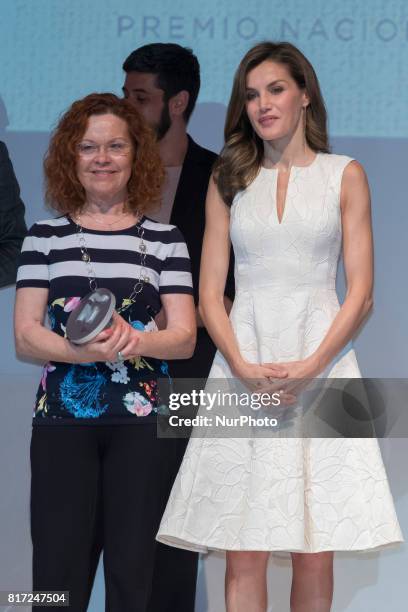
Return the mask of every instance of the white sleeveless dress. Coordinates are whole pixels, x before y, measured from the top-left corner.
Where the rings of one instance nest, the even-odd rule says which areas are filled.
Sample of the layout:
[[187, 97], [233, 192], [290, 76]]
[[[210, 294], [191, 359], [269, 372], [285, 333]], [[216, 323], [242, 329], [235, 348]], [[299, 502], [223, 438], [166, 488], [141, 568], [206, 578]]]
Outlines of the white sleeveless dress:
[[[377, 440], [372, 438], [236, 438], [191, 438], [162, 519], [157, 539], [168, 545], [204, 552], [209, 549], [228, 550], [312, 552], [371, 549], [403, 541]], [[306, 358], [320, 345], [339, 309], [335, 283], [342, 236], [340, 206], [340, 190], [343, 171], [352, 158], [331, 154], [319, 154], [308, 167], [292, 167], [282, 221], [278, 221], [276, 205], [277, 170], [262, 168], [250, 186], [235, 197], [231, 210], [230, 232], [235, 254], [236, 295], [230, 318], [242, 355], [250, 362], [282, 362]], [[328, 368], [328, 377], [345, 378], [361, 378], [353, 348], [347, 346]], [[210, 379], [234, 378], [223, 356], [217, 352], [210, 374]]]

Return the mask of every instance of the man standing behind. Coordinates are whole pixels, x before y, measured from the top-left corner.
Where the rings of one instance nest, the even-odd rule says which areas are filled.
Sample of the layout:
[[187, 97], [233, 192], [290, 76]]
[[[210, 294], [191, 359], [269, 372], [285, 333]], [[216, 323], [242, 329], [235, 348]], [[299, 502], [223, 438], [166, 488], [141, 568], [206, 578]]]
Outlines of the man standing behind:
[[26, 234], [27, 230], [24, 218], [24, 205], [20, 198], [20, 192], [19, 188], [8, 153], [6, 145], [0, 141], [0, 288], [15, 282], [17, 265], [17, 260], [20, 253], [22, 242]]
[[[197, 145], [187, 133], [187, 123], [194, 109], [200, 86], [200, 70], [198, 60], [191, 50], [175, 44], [154, 43], [138, 48], [129, 55], [122, 66], [126, 76], [123, 88], [124, 95], [134, 104], [156, 132], [159, 143], [160, 152], [167, 176], [162, 196], [161, 207], [151, 217], [158, 221], [176, 225], [184, 236], [190, 253], [196, 309], [198, 304], [199, 274], [202, 245], [205, 223], [205, 200], [209, 181], [216, 154]], [[197, 554], [158, 544], [149, 612], [194, 612], [195, 589], [197, 569]], [[215, 352], [215, 347], [202, 323], [197, 310], [197, 343], [195, 353], [191, 359], [174, 361], [169, 364], [170, 374], [173, 378], [207, 378]], [[231, 263], [225, 290], [225, 304], [229, 312], [234, 292], [234, 284]], [[180, 439], [180, 455], [174, 469], [175, 477], [188, 440]]]

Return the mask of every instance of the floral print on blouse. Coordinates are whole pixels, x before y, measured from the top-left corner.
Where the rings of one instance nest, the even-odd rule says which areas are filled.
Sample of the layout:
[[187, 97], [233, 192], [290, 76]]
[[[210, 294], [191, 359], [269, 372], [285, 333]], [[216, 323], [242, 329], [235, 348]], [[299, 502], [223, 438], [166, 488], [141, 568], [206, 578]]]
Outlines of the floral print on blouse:
[[[168, 377], [168, 367], [166, 362], [152, 358], [137, 357], [125, 361], [84, 363], [82, 364], [48, 363], [44, 366], [35, 404], [34, 419], [43, 418], [59, 419], [69, 417], [77, 419], [94, 419], [104, 415], [111, 418], [127, 416], [132, 417], [152, 417], [158, 414], [167, 414], [167, 407], [159, 401], [157, 377]], [[80, 297], [57, 298], [48, 307], [48, 313], [51, 329], [61, 335], [66, 336], [66, 324], [69, 314], [79, 303]], [[140, 315], [143, 311], [137, 303], [125, 298], [119, 308], [121, 315], [134, 328], [145, 333], [158, 330], [155, 321], [147, 312], [143, 321]], [[136, 307], [138, 318], [134, 318]]]

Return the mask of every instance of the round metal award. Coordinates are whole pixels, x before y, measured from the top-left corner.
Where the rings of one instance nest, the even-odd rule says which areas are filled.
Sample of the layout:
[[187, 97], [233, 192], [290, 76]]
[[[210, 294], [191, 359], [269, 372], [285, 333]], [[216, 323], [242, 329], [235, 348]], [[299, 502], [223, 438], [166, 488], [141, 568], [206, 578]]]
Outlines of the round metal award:
[[76, 344], [84, 344], [92, 340], [102, 331], [111, 324], [112, 317], [116, 304], [116, 298], [110, 290], [103, 288], [98, 288], [85, 296], [70, 314], [67, 321], [66, 330], [66, 335], [69, 340]]

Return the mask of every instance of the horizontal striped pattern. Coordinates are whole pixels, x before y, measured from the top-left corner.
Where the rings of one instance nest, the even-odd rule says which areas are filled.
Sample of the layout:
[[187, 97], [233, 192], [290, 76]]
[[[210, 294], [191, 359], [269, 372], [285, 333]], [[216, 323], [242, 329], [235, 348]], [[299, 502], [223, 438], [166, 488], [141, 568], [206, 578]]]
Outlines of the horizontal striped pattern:
[[[48, 287], [53, 300], [56, 295], [51, 286], [57, 282], [59, 287], [64, 277], [69, 287], [65, 286], [64, 296], [78, 294], [77, 288], [79, 280], [88, 278], [87, 268], [81, 257], [78, 234], [76, 224], [65, 216], [55, 219], [50, 219], [34, 224], [23, 243], [17, 278], [17, 288], [26, 287]], [[145, 266], [152, 287], [159, 293], [192, 293], [192, 284], [188, 251], [182, 235], [175, 226], [160, 224], [145, 217], [140, 221], [147, 250]], [[122, 295], [128, 294], [139, 277], [141, 260], [138, 226], [136, 225], [125, 230], [111, 231], [88, 230], [84, 228], [83, 233], [85, 241], [99, 285], [109, 287], [109, 280], [116, 281], [122, 278], [123, 284]]]

